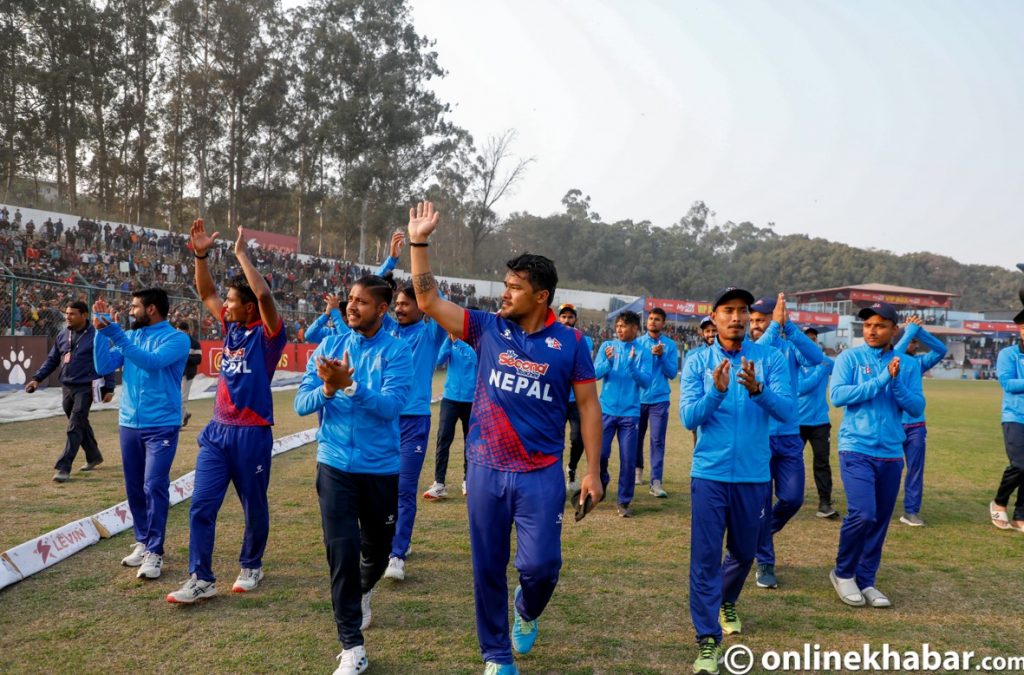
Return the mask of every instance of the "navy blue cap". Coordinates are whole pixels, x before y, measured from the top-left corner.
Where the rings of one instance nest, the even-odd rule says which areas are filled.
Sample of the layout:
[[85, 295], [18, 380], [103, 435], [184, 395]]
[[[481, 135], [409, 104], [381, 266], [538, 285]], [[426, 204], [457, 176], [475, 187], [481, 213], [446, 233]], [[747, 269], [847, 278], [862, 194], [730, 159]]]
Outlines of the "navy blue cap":
[[702, 330], [705, 326], [713, 323], [711, 316], [706, 316], [701, 319], [699, 326]]
[[865, 320], [874, 315], [877, 315], [894, 323], [899, 323], [899, 319], [898, 314], [894, 306], [888, 303], [882, 302], [877, 302], [860, 310], [857, 315], [860, 319]]
[[750, 311], [765, 314], [771, 314], [774, 312], [777, 302], [776, 298], [766, 296], [756, 300], [750, 307]]
[[755, 299], [753, 295], [748, 291], [739, 287], [729, 286], [718, 291], [713, 302], [713, 309], [715, 309], [724, 302], [731, 299], [738, 298], [744, 300], [748, 307], [754, 303]]

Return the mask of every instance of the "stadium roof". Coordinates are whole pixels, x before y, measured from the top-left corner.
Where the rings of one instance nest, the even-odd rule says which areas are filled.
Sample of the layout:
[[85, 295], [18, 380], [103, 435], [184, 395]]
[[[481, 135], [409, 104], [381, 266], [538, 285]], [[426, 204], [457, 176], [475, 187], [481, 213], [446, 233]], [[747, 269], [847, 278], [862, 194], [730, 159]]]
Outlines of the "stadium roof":
[[960, 295], [956, 293], [873, 283], [796, 292], [794, 295], [798, 303], [802, 304], [850, 301], [862, 306], [877, 302], [886, 302], [899, 307], [930, 308], [951, 308], [952, 299]]

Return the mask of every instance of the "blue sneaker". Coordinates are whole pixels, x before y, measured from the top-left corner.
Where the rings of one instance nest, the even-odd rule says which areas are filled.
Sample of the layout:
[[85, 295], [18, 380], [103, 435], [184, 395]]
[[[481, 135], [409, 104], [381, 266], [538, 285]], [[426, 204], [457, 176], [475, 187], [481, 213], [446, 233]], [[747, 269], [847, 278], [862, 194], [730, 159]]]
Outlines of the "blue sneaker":
[[514, 664], [500, 664], [489, 660], [485, 665], [484, 675], [519, 675], [518, 667]]
[[[532, 648], [539, 633], [538, 620], [527, 621], [521, 617], [515, 604], [514, 605], [514, 621], [511, 635], [513, 647], [515, 651], [521, 654], [527, 654]], [[521, 586], [517, 586], [514, 595], [514, 603], [518, 600], [522, 593]]]

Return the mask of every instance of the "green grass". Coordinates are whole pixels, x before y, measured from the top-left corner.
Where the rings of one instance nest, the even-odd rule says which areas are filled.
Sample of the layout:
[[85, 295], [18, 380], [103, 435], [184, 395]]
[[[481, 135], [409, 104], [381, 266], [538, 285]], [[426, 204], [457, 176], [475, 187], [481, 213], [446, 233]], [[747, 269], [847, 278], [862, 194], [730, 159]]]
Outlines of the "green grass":
[[[204, 672], [328, 672], [338, 651], [314, 486], [315, 448], [309, 445], [275, 459], [270, 491], [272, 529], [265, 564], [267, 578], [257, 592], [242, 597], [227, 592], [236, 572], [242, 525], [237, 500], [230, 491], [220, 515], [214, 569], [220, 576], [222, 595], [195, 607], [171, 606], [162, 598], [187, 576], [188, 503], [171, 508], [163, 578], [143, 584], [118, 563], [131, 544], [130, 534], [121, 534], [0, 592], [0, 672], [37, 673]], [[1016, 602], [1024, 535], [996, 531], [988, 522], [987, 507], [1006, 462], [999, 424], [999, 389], [993, 382], [927, 382], [929, 443], [923, 515], [928, 527], [910, 529], [893, 519], [877, 584], [894, 599], [894, 610], [849, 609], [838, 601], [827, 579], [837, 549], [839, 522], [814, 518], [815, 497], [807, 449], [807, 504], [776, 539], [780, 589], [766, 592], [749, 582], [738, 605], [746, 634], [729, 640], [746, 644], [759, 654], [767, 649], [801, 649], [806, 641], [830, 649], [859, 649], [863, 643], [978, 651], [978, 655], [1017, 655], [1024, 622]], [[517, 661], [526, 673], [687, 673], [695, 652], [688, 607], [689, 469], [691, 438], [674, 416], [669, 428], [666, 479], [669, 500], [657, 500], [638, 490], [634, 519], [618, 519], [609, 501], [578, 525], [567, 517], [563, 535], [563, 568], [558, 590], [541, 620], [541, 635], [533, 653]], [[473, 617], [472, 584], [464, 500], [457, 496], [441, 503], [420, 503], [406, 583], [380, 582], [374, 601], [374, 623], [366, 635], [372, 673], [480, 673]], [[124, 499], [114, 412], [94, 414], [92, 419], [107, 463], [91, 475], [77, 473], [63, 486], [49, 481], [65, 434], [60, 418], [1, 426], [0, 551]], [[210, 401], [196, 403], [192, 425], [183, 432], [172, 478], [193, 468], [196, 436], [210, 413]], [[291, 410], [292, 392], [276, 394], [277, 437], [310, 426], [311, 418], [298, 419]], [[837, 466], [833, 463], [838, 508], [846, 510]], [[432, 481], [432, 459], [428, 459], [421, 478], [421, 491]], [[449, 477], [457, 495], [459, 461], [452, 459]], [[457, 439], [452, 457], [462, 451]]]

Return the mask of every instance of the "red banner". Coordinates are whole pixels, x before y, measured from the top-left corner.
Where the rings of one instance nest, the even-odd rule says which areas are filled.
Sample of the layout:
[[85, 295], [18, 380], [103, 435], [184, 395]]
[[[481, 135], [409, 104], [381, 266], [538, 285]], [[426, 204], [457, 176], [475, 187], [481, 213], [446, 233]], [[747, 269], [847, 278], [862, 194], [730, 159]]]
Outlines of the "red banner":
[[963, 327], [967, 329], [983, 332], [993, 332], [1014, 333], [1018, 330], [1015, 323], [1008, 321], [964, 321]]
[[951, 307], [951, 298], [937, 299], [933, 297], [880, 293], [861, 291], [852, 291], [850, 294], [850, 300], [854, 301], [879, 302], [884, 302], [895, 305], [905, 306], [924, 307], [947, 308]]
[[664, 310], [667, 314], [675, 314], [691, 316], [702, 316], [709, 315], [712, 310], [712, 303], [707, 301], [695, 301], [652, 298], [645, 298], [645, 312], [648, 312], [655, 307], [659, 307]]
[[790, 310], [788, 314], [789, 319], [795, 323], [813, 325], [838, 327], [840, 316], [837, 314], [823, 313], [806, 311]]
[[[285, 347], [279, 360], [277, 370], [281, 371], [304, 372], [308, 358], [317, 345], [307, 343], [288, 343]], [[219, 341], [201, 340], [202, 358], [198, 371], [210, 377], [216, 377], [220, 369], [223, 347], [223, 343]]]

